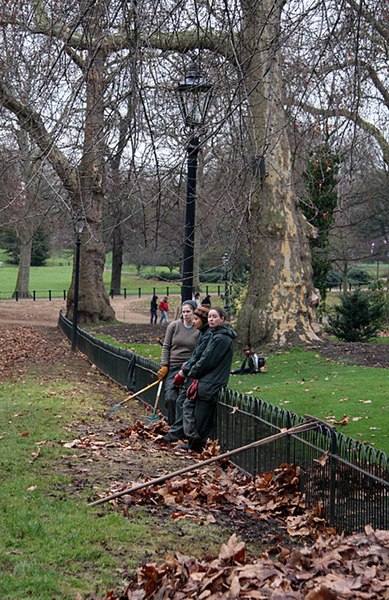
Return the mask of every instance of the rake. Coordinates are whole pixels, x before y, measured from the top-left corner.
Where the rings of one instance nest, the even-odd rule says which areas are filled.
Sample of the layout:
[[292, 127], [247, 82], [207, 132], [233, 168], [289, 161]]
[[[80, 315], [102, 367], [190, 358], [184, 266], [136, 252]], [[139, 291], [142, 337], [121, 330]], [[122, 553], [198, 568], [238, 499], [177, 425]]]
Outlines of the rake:
[[157, 389], [157, 393], [155, 402], [153, 412], [151, 415], [147, 416], [147, 421], [150, 422], [155, 422], [159, 421], [159, 417], [156, 413], [161, 393], [163, 384], [162, 378], [159, 382], [158, 388]]
[[126, 398], [112, 407], [108, 409], [108, 414], [112, 413], [118, 409], [125, 403], [132, 399], [132, 398], [137, 397], [148, 390], [160, 383], [160, 380], [157, 380], [140, 390], [134, 393], [132, 393]]

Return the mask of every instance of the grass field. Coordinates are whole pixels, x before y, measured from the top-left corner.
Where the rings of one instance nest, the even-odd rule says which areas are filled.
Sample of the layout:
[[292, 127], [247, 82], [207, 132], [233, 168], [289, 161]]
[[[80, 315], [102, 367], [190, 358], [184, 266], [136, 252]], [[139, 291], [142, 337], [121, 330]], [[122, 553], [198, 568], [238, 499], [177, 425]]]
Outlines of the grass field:
[[[217, 553], [221, 540], [227, 541], [228, 535], [214, 526], [200, 527], [189, 520], [176, 522], [150, 514], [146, 514], [142, 507], [131, 507], [127, 517], [110, 505], [91, 509], [87, 504], [96, 492], [94, 485], [101, 490], [107, 483], [109, 466], [92, 451], [63, 446], [77, 437], [77, 424], [88, 423], [88, 435], [92, 436], [96, 424], [96, 438], [107, 439], [99, 431], [102, 410], [107, 408], [100, 403], [103, 395], [118, 401], [123, 399], [123, 391], [114, 388], [96, 373], [79, 373], [76, 364], [66, 379], [58, 377], [57, 367], [47, 364], [42, 367], [41, 379], [24, 372], [22, 380], [3, 383], [0, 388], [0, 598], [6, 600], [70, 600], [104, 597], [115, 587], [123, 589], [130, 570], [140, 563], [160, 559], [168, 550], [179, 547], [184, 553], [201, 555], [204, 547]], [[126, 414], [131, 423], [141, 417], [127, 408]], [[102, 485], [98, 475], [99, 467], [104, 473], [106, 483]], [[127, 483], [125, 479], [118, 474], [118, 482]], [[89, 474], [91, 462], [94, 466], [94, 472]], [[97, 454], [104, 453], [100, 446]], [[123, 427], [129, 424], [123, 419]]]
[[[70, 286], [72, 273], [72, 256], [68, 251], [48, 260], [45, 267], [30, 267], [30, 292], [36, 291], [36, 298], [47, 298], [50, 289], [53, 293], [53, 297], [62, 297], [64, 289], [66, 293]], [[146, 279], [138, 276], [135, 265], [123, 265], [121, 285], [123, 294], [125, 287], [127, 295], [152, 295], [155, 289], [157, 294], [181, 294], [181, 286], [175, 282], [166, 282], [155, 279]], [[0, 261], [3, 265], [0, 269], [0, 299], [7, 299], [11, 298], [15, 288], [18, 270], [17, 266], [7, 263], [4, 251], [0, 251]], [[108, 293], [111, 286], [111, 255], [108, 254], [106, 264], [106, 269], [103, 276], [105, 285]], [[204, 291], [209, 290], [210, 293], [215, 293], [223, 286], [216, 284], [203, 284]], [[142, 273], [152, 273], [152, 267], [142, 267]], [[156, 267], [157, 271], [165, 272], [169, 269], [165, 267]]]

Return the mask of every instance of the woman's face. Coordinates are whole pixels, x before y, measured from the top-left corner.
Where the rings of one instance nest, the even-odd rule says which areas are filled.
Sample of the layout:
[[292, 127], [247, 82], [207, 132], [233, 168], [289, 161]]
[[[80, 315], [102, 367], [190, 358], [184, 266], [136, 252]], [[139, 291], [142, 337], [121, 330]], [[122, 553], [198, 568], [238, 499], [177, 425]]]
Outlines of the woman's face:
[[194, 316], [194, 312], [190, 305], [183, 304], [182, 308], [182, 312], [183, 322], [188, 325], [193, 324]]
[[194, 319], [193, 323], [195, 328], [198, 329], [199, 329], [203, 326], [204, 322], [203, 321], [198, 315], [194, 315]]
[[223, 323], [225, 319], [219, 315], [219, 314], [216, 310], [212, 309], [211, 309], [208, 314], [208, 322], [211, 329], [213, 329], [217, 327]]

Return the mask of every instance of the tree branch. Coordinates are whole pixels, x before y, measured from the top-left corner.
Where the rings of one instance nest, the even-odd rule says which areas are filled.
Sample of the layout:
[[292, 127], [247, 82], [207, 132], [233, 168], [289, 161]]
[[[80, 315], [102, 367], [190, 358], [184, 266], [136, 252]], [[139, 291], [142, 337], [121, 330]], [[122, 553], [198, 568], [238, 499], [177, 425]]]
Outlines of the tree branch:
[[389, 143], [385, 138], [381, 132], [376, 126], [362, 118], [358, 115], [347, 109], [341, 108], [332, 109], [318, 108], [312, 106], [305, 103], [301, 104], [298, 106], [310, 114], [327, 117], [343, 117], [353, 122], [370, 135], [374, 137], [382, 151], [385, 163], [389, 166]]
[[29, 133], [42, 152], [48, 159], [63, 183], [66, 190], [72, 195], [76, 194], [78, 190], [76, 173], [70, 162], [56, 146], [52, 137], [46, 129], [39, 115], [34, 110], [29, 107], [24, 105], [14, 97], [1, 80], [0, 83], [0, 104], [14, 114], [22, 128]]

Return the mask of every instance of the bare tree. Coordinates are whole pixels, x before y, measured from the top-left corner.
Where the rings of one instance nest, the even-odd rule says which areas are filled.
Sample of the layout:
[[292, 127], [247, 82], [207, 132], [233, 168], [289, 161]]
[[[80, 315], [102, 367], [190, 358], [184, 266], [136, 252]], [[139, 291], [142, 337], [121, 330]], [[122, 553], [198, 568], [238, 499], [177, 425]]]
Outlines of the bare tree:
[[[73, 215], [82, 210], [87, 216], [88, 230], [83, 234], [80, 291], [80, 320], [110, 319], [113, 315], [103, 284], [104, 248], [102, 230], [104, 200], [107, 196], [105, 159], [120, 142], [118, 121], [108, 119], [116, 111], [123, 115], [130, 91], [136, 88], [138, 101], [130, 119], [136, 118], [136, 144], [130, 142], [122, 148], [120, 163], [123, 171], [134, 165], [137, 178], [145, 167], [155, 175], [155, 192], [142, 199], [143, 235], [145, 240], [157, 242], [165, 218], [173, 210], [179, 213], [172, 175], [182, 173], [188, 133], [179, 131], [177, 110], [172, 95], [173, 80], [181, 79], [189, 51], [197, 50], [202, 63], [216, 83], [217, 89], [211, 127], [200, 133], [204, 151], [204, 183], [214, 163], [207, 164], [207, 148], [223, 148], [223, 141], [229, 140], [229, 154], [235, 167], [218, 192], [212, 194], [213, 203], [228, 198], [236, 227], [248, 232], [251, 257], [251, 275], [246, 302], [239, 317], [238, 330], [243, 344], [272, 343], [276, 344], [315, 339], [313, 310], [310, 301], [313, 292], [309, 240], [315, 232], [301, 215], [293, 190], [291, 153], [287, 132], [288, 119], [285, 111], [283, 50], [287, 67], [290, 56], [285, 49], [296, 31], [303, 31], [305, 38], [298, 41], [305, 54], [296, 56], [296, 65], [309, 57], [306, 41], [309, 35], [321, 39], [314, 16], [329, 24], [336, 7], [326, 12], [326, 2], [298, 5], [278, 0], [247, 0], [205, 3], [199, 0], [184, 3], [171, 0], [133, 3], [128, 11], [123, 2], [105, 0], [68, 2], [31, 0], [20, 7], [2, 6], [3, 39], [11, 45], [9, 31], [16, 32], [25, 50], [33, 49], [41, 57], [35, 73], [32, 100], [26, 104], [16, 88], [7, 53], [3, 53], [4, 70], [0, 84], [0, 101], [34, 140], [45, 159], [51, 162], [68, 193]], [[316, 86], [308, 94], [302, 68], [295, 78], [301, 109], [331, 111], [332, 107], [316, 105]], [[212, 224], [213, 212], [206, 213], [208, 189], [202, 191], [205, 219]], [[129, 222], [129, 214], [119, 214], [114, 227]], [[226, 168], [224, 152], [217, 151], [214, 159]], [[312, 64], [309, 82], [314, 81], [317, 64]], [[72, 315], [72, 295], [70, 290], [67, 315]], [[354, 11], [352, 0], [344, 0], [350, 12]], [[228, 194], [235, 182], [240, 192]], [[327, 45], [333, 40], [328, 26]], [[45, 106], [41, 103], [42, 89], [45, 94]], [[367, 11], [365, 21], [368, 25], [371, 14]], [[131, 86], [125, 76], [131, 71]]]

